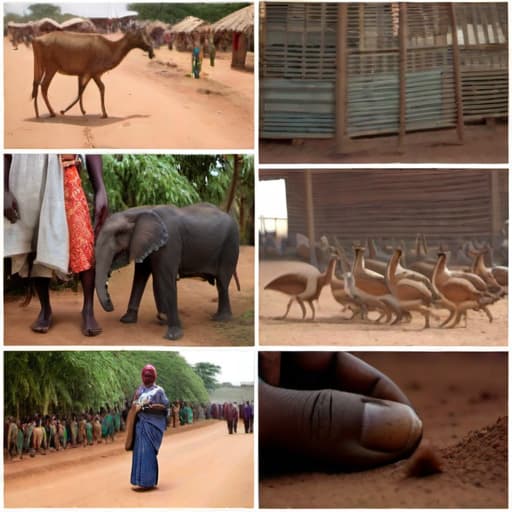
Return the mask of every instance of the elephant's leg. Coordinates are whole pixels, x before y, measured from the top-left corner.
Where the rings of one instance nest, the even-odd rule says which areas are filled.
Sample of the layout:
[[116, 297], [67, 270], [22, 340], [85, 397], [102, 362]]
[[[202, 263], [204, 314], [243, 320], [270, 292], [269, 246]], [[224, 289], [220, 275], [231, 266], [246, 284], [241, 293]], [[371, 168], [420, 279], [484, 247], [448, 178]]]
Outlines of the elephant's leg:
[[212, 317], [216, 321], [229, 321], [232, 317], [232, 313], [230, 303], [228, 287], [230, 278], [226, 279], [222, 277], [217, 277], [216, 281], [216, 285], [218, 293], [218, 308], [216, 314]]
[[131, 292], [127, 310], [125, 314], [120, 319], [121, 322], [126, 323], [137, 323], [138, 311], [140, 303], [147, 281], [151, 273], [151, 267], [148, 262], [144, 261], [144, 262], [135, 264], [135, 268]]
[[[183, 335], [183, 331], [178, 313], [177, 298], [177, 275], [163, 269], [163, 271], [157, 273], [153, 272], [153, 279], [155, 292], [162, 302], [165, 307], [167, 318], [167, 331], [164, 337], [170, 340], [179, 340]], [[159, 268], [159, 266], [155, 264], [154, 268]]]
[[157, 284], [157, 280], [153, 279], [153, 291], [156, 309], [157, 311], [157, 319], [160, 325], [167, 325], [167, 315], [166, 311], [167, 309], [165, 301], [163, 298], [162, 293], [158, 288]]

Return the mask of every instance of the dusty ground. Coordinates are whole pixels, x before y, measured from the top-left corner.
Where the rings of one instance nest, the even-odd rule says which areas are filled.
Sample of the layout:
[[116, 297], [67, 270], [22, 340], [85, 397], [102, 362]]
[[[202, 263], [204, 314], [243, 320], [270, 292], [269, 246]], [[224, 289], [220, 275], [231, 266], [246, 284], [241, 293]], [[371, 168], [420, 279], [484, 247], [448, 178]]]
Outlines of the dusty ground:
[[[103, 76], [106, 88], [105, 103], [109, 119], [102, 119], [99, 92], [92, 80], [84, 93], [84, 105], [87, 115], [83, 117], [77, 104], [64, 116], [49, 119], [40, 93], [39, 98], [40, 119], [36, 119], [32, 101], [30, 97], [33, 78], [33, 62], [32, 49], [21, 46], [15, 52], [8, 41], [4, 38], [5, 132], [5, 148], [116, 148], [191, 149], [254, 149], [254, 72], [231, 70], [231, 53], [219, 52], [213, 69], [205, 59], [201, 79], [191, 79], [191, 55], [187, 52], [169, 51], [166, 46], [155, 51], [155, 57], [152, 61], [141, 49], [130, 52], [120, 65]], [[76, 78], [57, 74], [49, 87], [49, 101], [57, 113], [69, 104], [76, 96]]]
[[369, 471], [347, 474], [301, 473], [261, 478], [260, 483], [260, 506], [266, 508], [431, 508], [507, 508], [508, 489], [507, 462], [507, 353], [445, 353], [380, 353], [373, 352], [358, 355], [391, 377], [408, 395], [424, 424], [424, 439], [428, 439], [440, 452], [443, 473], [421, 478], [406, 478], [407, 463], [403, 461]]
[[157, 324], [151, 281], [147, 283], [145, 293], [142, 300], [137, 324], [124, 324], [118, 321], [125, 311], [130, 293], [133, 272], [133, 265], [114, 271], [109, 282], [109, 289], [115, 309], [111, 314], [104, 311], [96, 300], [96, 316], [104, 332], [96, 337], [83, 337], [80, 331], [80, 315], [82, 294], [71, 290], [53, 291], [51, 297], [53, 312], [53, 326], [47, 334], [35, 334], [28, 328], [39, 312], [38, 300], [34, 297], [28, 307], [20, 307], [20, 298], [9, 297], [4, 302], [4, 344], [9, 345], [97, 345], [148, 346], [157, 345], [180, 346], [237, 346], [254, 345], [254, 247], [242, 246], [237, 269], [241, 289], [239, 293], [233, 280], [230, 286], [230, 296], [234, 319], [226, 323], [213, 322], [210, 317], [216, 312], [217, 289], [203, 281], [192, 279], [181, 280], [178, 284], [178, 302], [184, 337], [174, 342], [163, 338], [167, 327]]
[[369, 138], [353, 139], [348, 143], [346, 151], [343, 155], [335, 153], [335, 139], [303, 139], [296, 141], [274, 141], [266, 140], [260, 141], [260, 163], [398, 163], [508, 163], [508, 124], [498, 121], [496, 125], [466, 125], [465, 130], [465, 141], [463, 145], [457, 144], [456, 130], [443, 130], [411, 133], [406, 135], [406, 143], [402, 154], [397, 150], [397, 136], [388, 136]]
[[[435, 328], [439, 322], [432, 321], [433, 328], [423, 330], [424, 320], [422, 316], [414, 313], [412, 322], [395, 325], [377, 325], [370, 322], [350, 321], [351, 312], [341, 312], [342, 306], [333, 299], [329, 286], [322, 290], [316, 309], [316, 322], [311, 321], [311, 312], [307, 306], [307, 320], [303, 321], [299, 306], [294, 303], [286, 320], [276, 319], [285, 313], [289, 297], [273, 290], [264, 290], [264, 286], [275, 277], [301, 267], [304, 263], [287, 261], [261, 261], [259, 267], [259, 285], [260, 303], [259, 340], [261, 345], [330, 345], [361, 346], [378, 345], [385, 346], [402, 345], [425, 346], [503, 346], [507, 345], [508, 307], [507, 297], [489, 307], [494, 319], [491, 324], [483, 312], [468, 311], [468, 327], [461, 323], [454, 329]], [[442, 309], [439, 314], [444, 321], [448, 313]]]
[[[164, 438], [159, 454], [159, 488], [147, 493], [133, 492], [130, 485], [131, 453], [124, 451], [124, 434], [120, 434], [113, 444], [102, 444], [91, 447], [71, 449], [4, 463], [4, 507], [95, 507], [129, 507], [133, 508], [166, 507], [252, 507], [254, 490], [253, 471], [253, 436], [248, 434], [229, 435], [224, 421], [212, 420], [198, 424], [201, 428], [188, 429], [182, 426], [176, 430], [169, 429]], [[229, 465], [221, 462], [222, 453], [230, 452]], [[214, 458], [219, 458], [219, 464], [213, 464]]]

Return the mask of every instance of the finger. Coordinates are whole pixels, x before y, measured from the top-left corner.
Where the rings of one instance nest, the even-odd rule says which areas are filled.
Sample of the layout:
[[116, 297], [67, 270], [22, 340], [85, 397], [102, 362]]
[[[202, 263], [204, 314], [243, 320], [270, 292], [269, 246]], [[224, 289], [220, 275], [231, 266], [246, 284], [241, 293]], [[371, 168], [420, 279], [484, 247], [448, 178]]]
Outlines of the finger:
[[259, 388], [259, 413], [260, 443], [263, 448], [277, 454], [298, 456], [299, 460], [317, 462], [340, 469], [351, 470], [360, 470], [391, 462], [407, 456], [412, 453], [420, 441], [422, 433], [422, 423], [411, 407], [401, 403], [365, 397], [357, 394], [331, 390], [304, 391], [275, 387], [260, 381]]
[[333, 389], [360, 394], [371, 397], [400, 402], [410, 405], [408, 398], [391, 379], [367, 363], [347, 352], [283, 352], [281, 361], [280, 386], [296, 389]]

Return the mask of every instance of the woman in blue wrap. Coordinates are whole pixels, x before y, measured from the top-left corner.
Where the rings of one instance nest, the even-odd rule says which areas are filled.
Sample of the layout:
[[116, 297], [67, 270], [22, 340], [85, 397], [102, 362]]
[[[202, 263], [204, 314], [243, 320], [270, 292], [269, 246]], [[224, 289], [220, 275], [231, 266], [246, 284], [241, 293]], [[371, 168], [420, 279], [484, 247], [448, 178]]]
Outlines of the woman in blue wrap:
[[138, 410], [134, 434], [131, 480], [131, 484], [135, 486], [133, 490], [143, 491], [155, 488], [158, 482], [158, 465], [157, 456], [166, 426], [169, 401], [163, 388], [155, 384], [157, 373], [155, 368], [148, 364], [142, 370], [142, 385], [138, 387], [133, 398], [133, 402]]

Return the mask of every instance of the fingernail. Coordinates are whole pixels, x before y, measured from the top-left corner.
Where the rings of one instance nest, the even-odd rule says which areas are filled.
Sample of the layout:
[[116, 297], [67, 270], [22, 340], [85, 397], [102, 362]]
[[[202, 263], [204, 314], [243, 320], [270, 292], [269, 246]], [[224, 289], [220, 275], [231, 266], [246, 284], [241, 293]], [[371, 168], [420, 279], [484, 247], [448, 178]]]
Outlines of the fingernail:
[[422, 423], [412, 408], [404, 404], [382, 400], [369, 400], [365, 399], [361, 439], [361, 444], [366, 448], [390, 453], [395, 452], [406, 452], [411, 450], [416, 446], [420, 439], [422, 434]]

